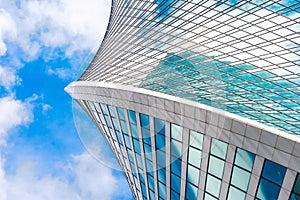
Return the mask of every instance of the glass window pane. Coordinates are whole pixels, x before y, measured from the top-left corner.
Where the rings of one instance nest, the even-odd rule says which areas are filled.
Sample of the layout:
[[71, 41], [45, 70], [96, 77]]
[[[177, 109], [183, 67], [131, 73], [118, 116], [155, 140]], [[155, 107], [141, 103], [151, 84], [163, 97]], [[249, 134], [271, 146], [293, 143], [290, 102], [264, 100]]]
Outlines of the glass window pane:
[[180, 200], [180, 198], [179, 194], [178, 194], [172, 190], [171, 191], [171, 199], [174, 200]]
[[199, 174], [199, 172], [200, 170], [190, 165], [188, 165], [188, 169], [187, 180], [188, 181], [192, 183], [197, 186], [198, 186]]
[[234, 167], [233, 170], [231, 184], [234, 185], [239, 188], [243, 190], [243, 191], [247, 191], [248, 185], [250, 178], [250, 173], [237, 167]]
[[165, 147], [165, 137], [164, 136], [160, 134], [156, 134], [156, 148], [159, 149], [164, 149]]
[[227, 148], [228, 145], [225, 143], [215, 139], [212, 139], [211, 148], [211, 154], [212, 154], [221, 158], [224, 159], [226, 158]]
[[290, 200], [300, 200], [300, 195], [298, 195], [293, 193], [290, 198]]
[[299, 194], [300, 196], [300, 173], [299, 175], [298, 173], [297, 178], [295, 182], [295, 185], [293, 191], [294, 192]]
[[173, 124], [171, 124], [171, 137], [175, 139], [177, 139], [177, 140], [182, 142], [182, 132], [183, 128], [180, 126]]
[[246, 194], [243, 192], [231, 186], [230, 187], [228, 195], [228, 200], [241, 200], [245, 199]]
[[218, 199], [206, 193], [204, 199], [207, 200], [216, 200]]
[[141, 126], [145, 128], [150, 129], [149, 122], [149, 116], [144, 114], [140, 114], [140, 116]]
[[166, 199], [166, 186], [160, 182], [158, 182], [159, 191], [159, 195], [162, 199]]
[[172, 190], [178, 191], [179, 192], [180, 191], [180, 187], [181, 179], [177, 176], [172, 173], [171, 176], [171, 186]]
[[215, 196], [215, 197], [219, 197], [221, 182], [220, 180], [208, 174], [207, 177], [206, 187], [206, 191]]
[[157, 155], [157, 163], [158, 165], [163, 167], [166, 166], [166, 159], [165, 152], [160, 150], [158, 150], [156, 151]]
[[210, 156], [209, 161], [209, 167], [208, 172], [220, 178], [222, 178], [223, 174], [224, 166], [224, 161], [220, 159], [213, 157], [215, 156]]
[[118, 114], [120, 119], [123, 120], [125, 120], [125, 116], [124, 112], [122, 108], [117, 107]]
[[165, 133], [165, 126], [164, 121], [160, 120], [161, 119], [154, 118], [155, 131], [156, 133], [160, 133], [164, 135]]
[[190, 134], [190, 145], [200, 149], [202, 149], [203, 137], [203, 135], [194, 131], [191, 131]]
[[195, 149], [191, 147], [189, 149], [189, 163], [194, 165], [195, 166], [200, 168], [201, 160], [201, 151]]
[[276, 200], [278, 196], [280, 189], [278, 186], [264, 179], [261, 179], [260, 182], [257, 194], [257, 197], [263, 200], [268, 200], [272, 199]]
[[131, 125], [133, 124], [130, 125], [132, 137], [135, 138], [139, 138], [138, 135], [138, 133], [136, 125]]
[[158, 180], [165, 184], [166, 184], [166, 172], [165, 168], [161, 168], [159, 169], [158, 170]]
[[254, 154], [239, 148], [237, 150], [235, 161], [235, 165], [237, 165], [241, 167], [250, 171], [252, 171], [253, 164], [254, 162], [255, 156]]
[[179, 142], [173, 139], [171, 141], [171, 154], [175, 157], [177, 158], [181, 156], [182, 154], [181, 155], [181, 150], [182, 144]]
[[179, 159], [175, 160], [175, 161], [171, 163], [171, 172], [177, 174], [179, 176], [181, 176], [181, 161], [182, 160]]
[[128, 114], [130, 123], [136, 124], [136, 115], [134, 111], [130, 110], [128, 110]]
[[186, 198], [184, 199], [189, 200], [197, 200], [197, 187], [194, 186], [188, 183], [187, 182], [186, 191]]
[[286, 168], [278, 164], [268, 160], [265, 161], [265, 162], [262, 176], [269, 180], [274, 181], [272, 182], [279, 184], [277, 185], [281, 185], [284, 177], [285, 176]]

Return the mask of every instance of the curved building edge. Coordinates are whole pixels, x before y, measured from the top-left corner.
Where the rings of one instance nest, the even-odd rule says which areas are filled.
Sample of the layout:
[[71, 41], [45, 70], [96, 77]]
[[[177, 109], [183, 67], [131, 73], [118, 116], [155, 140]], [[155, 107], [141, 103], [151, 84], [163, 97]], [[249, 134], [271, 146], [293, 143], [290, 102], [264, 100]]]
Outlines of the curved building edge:
[[[296, 136], [280, 131], [276, 129], [222, 110], [188, 100], [157, 92], [125, 85], [103, 82], [79, 81], [70, 84], [65, 89], [74, 99], [78, 101], [90, 116], [103, 134], [108, 134], [100, 123], [99, 116], [95, 116], [95, 107], [91, 108], [90, 103], [108, 105], [112, 106], [114, 109], [121, 108], [127, 111], [135, 111], [137, 119], [140, 119], [140, 114], [149, 116], [151, 137], [155, 135], [153, 125], [153, 119], [160, 119], [164, 121], [168, 127], [169, 135], [165, 138], [170, 138], [170, 132], [173, 125], [177, 125], [183, 128], [182, 141], [182, 149], [187, 150], [182, 152], [181, 159], [182, 162], [181, 169], [182, 174], [179, 194], [181, 199], [185, 199], [187, 193], [189, 180], [188, 173], [188, 153], [190, 146], [189, 139], [191, 131], [196, 131], [203, 135], [203, 141], [201, 165], [199, 168], [199, 175], [197, 195], [197, 199], [203, 199], [207, 192], [207, 180], [209, 168], [210, 157], [212, 152], [211, 145], [214, 141], [219, 141], [227, 145], [227, 153], [224, 159], [223, 174], [220, 180], [219, 199], [225, 199], [228, 197], [232, 176], [237, 149], [242, 149], [255, 155], [253, 166], [246, 193], [247, 197], [254, 198], [259, 192], [259, 187], [265, 164], [270, 161], [278, 164], [286, 169], [285, 174], [281, 182], [281, 188], [277, 199], [288, 199], [293, 191], [294, 181], [300, 172], [300, 138]], [[131, 176], [134, 172], [126, 169], [124, 158], [117, 157], [136, 199], [153, 199], [150, 191], [153, 191], [155, 199], [158, 199], [160, 190], [157, 181], [158, 176], [157, 169], [153, 168], [154, 190], [149, 189], [150, 186], [149, 177], [146, 172], [146, 159], [144, 154], [142, 154], [143, 167], [145, 171], [135, 178]], [[166, 199], [172, 199], [173, 190], [172, 192], [171, 178], [172, 172], [170, 158], [166, 158], [166, 162], [170, 164], [166, 166]], [[141, 150], [146, 151], [143, 147], [143, 135], [140, 121], [137, 125]], [[153, 151], [152, 156], [155, 156], [155, 143], [151, 143], [151, 147]], [[138, 162], [135, 157], [134, 162], [135, 169], [138, 169]], [[108, 141], [114, 151], [121, 146], [114, 148], [112, 142]], [[157, 160], [153, 159], [153, 166], [156, 166]], [[133, 137], [130, 133], [131, 137], [131, 144], [133, 145]], [[123, 135], [122, 140], [125, 147], [125, 140]], [[171, 147], [166, 147], [166, 151], [170, 151]], [[127, 160], [130, 160], [127, 153]], [[143, 183], [145, 188], [143, 193]], [[150, 142], [154, 142], [153, 138]]]

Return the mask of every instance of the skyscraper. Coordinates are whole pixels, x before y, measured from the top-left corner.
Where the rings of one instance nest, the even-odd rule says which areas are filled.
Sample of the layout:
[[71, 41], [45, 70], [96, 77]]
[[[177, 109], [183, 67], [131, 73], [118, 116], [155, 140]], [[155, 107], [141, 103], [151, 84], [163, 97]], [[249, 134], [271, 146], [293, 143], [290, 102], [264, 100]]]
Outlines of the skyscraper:
[[77, 81], [70, 84], [66, 89], [90, 116], [106, 139], [114, 153], [127, 179], [135, 199], [238, 199], [300, 199], [300, 30], [300, 1], [261, 0], [247, 1], [229, 0], [225, 1], [205, 0], [114, 0], [112, 4], [109, 24], [103, 41], [95, 57], [87, 69]]

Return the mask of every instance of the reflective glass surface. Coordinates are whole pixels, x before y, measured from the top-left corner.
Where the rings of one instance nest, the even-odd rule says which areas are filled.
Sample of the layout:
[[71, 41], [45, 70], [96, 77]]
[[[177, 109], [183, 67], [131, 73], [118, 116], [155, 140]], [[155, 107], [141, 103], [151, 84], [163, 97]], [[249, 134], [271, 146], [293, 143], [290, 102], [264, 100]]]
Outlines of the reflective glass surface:
[[281, 185], [283, 181], [286, 172], [286, 168], [278, 164], [268, 160], [265, 160], [264, 166], [263, 169], [258, 188], [256, 196], [259, 199], [266, 200], [273, 199], [277, 199], [278, 196], [280, 191]]

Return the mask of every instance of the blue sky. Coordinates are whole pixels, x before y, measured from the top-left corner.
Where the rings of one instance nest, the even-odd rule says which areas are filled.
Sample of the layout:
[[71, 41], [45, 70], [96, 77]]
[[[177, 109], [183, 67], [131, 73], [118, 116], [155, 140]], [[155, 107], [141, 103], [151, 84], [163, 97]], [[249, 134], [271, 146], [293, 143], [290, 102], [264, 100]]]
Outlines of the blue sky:
[[[78, 115], [83, 115], [78, 109], [74, 109], [71, 97], [64, 91], [64, 87], [75, 79], [86, 66], [91, 57], [99, 45], [105, 32], [110, 9], [110, 0], [45, 0], [41, 1], [9, 0], [0, 0], [0, 157], [0, 200], [38, 199], [132, 199], [129, 188], [122, 173], [103, 164], [111, 161], [111, 154], [91, 123], [87, 121], [77, 121], [80, 132], [80, 137], [75, 127], [73, 116], [73, 111]], [[88, 142], [84, 140], [85, 131], [91, 135], [98, 136], [100, 154], [91, 156], [86, 150], [93, 150]]]

